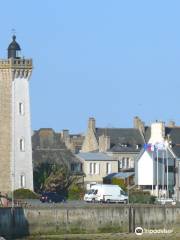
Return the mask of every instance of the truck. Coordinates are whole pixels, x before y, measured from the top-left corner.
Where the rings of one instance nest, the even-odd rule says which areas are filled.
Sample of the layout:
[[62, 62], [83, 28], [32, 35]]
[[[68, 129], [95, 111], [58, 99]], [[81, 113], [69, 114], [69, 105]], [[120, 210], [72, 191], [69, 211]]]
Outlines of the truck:
[[117, 185], [105, 184], [96, 184], [91, 186], [90, 190], [88, 190], [84, 196], [84, 201], [89, 202], [100, 202], [109, 203], [113, 202], [118, 203], [128, 203], [128, 198], [127, 194], [123, 191], [121, 187]]

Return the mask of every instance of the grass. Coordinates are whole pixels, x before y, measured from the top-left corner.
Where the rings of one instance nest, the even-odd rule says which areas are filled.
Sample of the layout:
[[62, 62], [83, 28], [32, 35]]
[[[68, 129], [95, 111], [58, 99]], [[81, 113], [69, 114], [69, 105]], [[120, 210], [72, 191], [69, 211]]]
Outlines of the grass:
[[103, 233], [99, 234], [72, 234], [54, 235], [41, 235], [24, 238], [27, 240], [37, 240], [41, 239], [46, 240], [44, 239], [55, 240], [59, 239], [62, 240], [93, 240], [118, 240], [139, 240], [143, 239], [148, 240], [155, 240], [153, 239], [160, 240], [167, 240], [171, 239], [172, 240], [176, 240], [180, 239], [180, 235], [179, 233], [175, 234], [155, 234], [145, 234], [141, 236], [137, 236], [133, 233], [130, 234], [126, 233]]

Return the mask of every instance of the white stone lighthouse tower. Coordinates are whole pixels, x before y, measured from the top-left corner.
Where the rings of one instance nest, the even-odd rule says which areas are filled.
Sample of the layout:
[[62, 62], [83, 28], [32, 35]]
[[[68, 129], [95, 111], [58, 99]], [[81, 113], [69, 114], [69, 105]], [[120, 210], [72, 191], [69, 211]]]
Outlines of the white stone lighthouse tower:
[[29, 81], [32, 70], [32, 59], [25, 59], [20, 56], [21, 49], [19, 45], [16, 41], [16, 37], [13, 35], [13, 39], [8, 48], [8, 59], [0, 59], [0, 192], [10, 192], [15, 189], [24, 188], [33, 190], [33, 176], [32, 157], [31, 134], [30, 109], [29, 86]]

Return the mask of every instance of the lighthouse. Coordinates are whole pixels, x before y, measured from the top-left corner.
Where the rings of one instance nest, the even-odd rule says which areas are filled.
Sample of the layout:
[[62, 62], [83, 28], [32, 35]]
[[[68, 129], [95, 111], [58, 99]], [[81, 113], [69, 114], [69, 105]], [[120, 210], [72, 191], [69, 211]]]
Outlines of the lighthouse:
[[7, 50], [7, 59], [0, 59], [0, 192], [9, 192], [21, 188], [33, 190], [33, 175], [32, 156], [31, 133], [31, 120], [30, 107], [29, 82], [32, 71], [32, 59], [27, 59], [21, 56], [21, 46], [17, 43], [15, 34], [13, 35], [12, 40]]

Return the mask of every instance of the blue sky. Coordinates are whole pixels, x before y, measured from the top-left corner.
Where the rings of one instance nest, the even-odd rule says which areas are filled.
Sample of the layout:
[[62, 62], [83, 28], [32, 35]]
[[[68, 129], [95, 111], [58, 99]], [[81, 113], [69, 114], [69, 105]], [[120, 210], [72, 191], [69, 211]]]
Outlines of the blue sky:
[[30, 84], [32, 123], [32, 128], [51, 127], [58, 131], [69, 128], [71, 132], [85, 132], [88, 117], [96, 117], [97, 126], [108, 127], [133, 127], [133, 117], [137, 115], [148, 124], [156, 120], [162, 120], [166, 122], [173, 120], [180, 125], [180, 93], [180, 13], [180, 1], [152, 0], [128, 0], [124, 1], [118, 0], [66, 0], [26, 1], [22, 0], [14, 1], [7, 0], [1, 2], [0, 54], [1, 58], [6, 58], [6, 49], [11, 40], [11, 29], [16, 29], [17, 40], [21, 46], [23, 56], [32, 57], [34, 62], [34, 69]]

